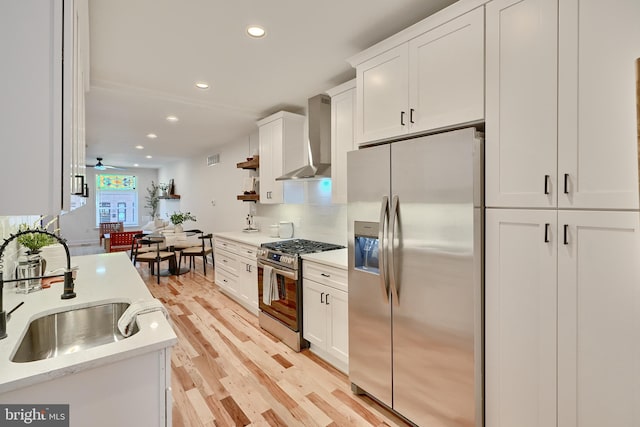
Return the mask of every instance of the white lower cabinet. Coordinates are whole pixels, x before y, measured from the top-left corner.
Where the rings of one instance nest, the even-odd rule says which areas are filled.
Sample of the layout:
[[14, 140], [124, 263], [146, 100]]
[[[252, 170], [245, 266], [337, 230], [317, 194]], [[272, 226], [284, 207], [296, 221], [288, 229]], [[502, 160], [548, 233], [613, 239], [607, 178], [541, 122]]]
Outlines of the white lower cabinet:
[[241, 304], [249, 311], [257, 315], [258, 313], [258, 293], [256, 247], [231, 240], [216, 237], [215, 244], [215, 283], [229, 296]]
[[347, 271], [311, 261], [304, 260], [303, 265], [303, 337], [311, 343], [310, 350], [317, 354], [343, 372], [348, 373], [348, 308]]
[[[556, 229], [557, 213], [553, 210], [518, 210], [486, 209], [485, 332], [485, 414], [487, 427], [531, 427], [554, 426], [556, 418], [556, 369], [557, 255]], [[548, 239], [545, 243], [545, 226]]]
[[593, 427], [606, 425], [625, 426], [640, 425], [640, 392], [640, 341], [638, 337], [640, 322], [640, 284], [637, 262], [640, 256], [639, 212], [487, 209], [486, 220], [485, 333], [486, 427], [530, 426]]
[[[170, 347], [134, 356], [126, 355], [124, 359], [100, 366], [80, 370], [75, 373], [73, 368], [61, 376], [52, 375], [52, 379], [0, 394], [1, 404], [17, 404], [21, 406], [44, 403], [49, 404], [69, 404], [69, 417], [65, 424], [62, 420], [40, 423], [36, 420], [33, 424], [21, 421], [2, 423], [2, 425], [64, 425], [101, 427], [124, 426], [172, 426], [171, 351]], [[5, 421], [4, 410], [2, 416]]]

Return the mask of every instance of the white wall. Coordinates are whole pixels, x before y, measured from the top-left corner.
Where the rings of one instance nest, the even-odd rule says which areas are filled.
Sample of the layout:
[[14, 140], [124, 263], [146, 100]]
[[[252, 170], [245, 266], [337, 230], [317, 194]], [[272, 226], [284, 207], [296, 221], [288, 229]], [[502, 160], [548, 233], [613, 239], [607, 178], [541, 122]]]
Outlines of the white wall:
[[[99, 241], [99, 230], [96, 226], [95, 217], [95, 181], [96, 171], [92, 168], [87, 168], [87, 181], [89, 185], [89, 197], [84, 206], [60, 216], [60, 228], [61, 236], [68, 240], [68, 244], [97, 244]], [[97, 171], [98, 173], [109, 174], [124, 174], [135, 175], [137, 179], [138, 203], [138, 227], [128, 227], [127, 230], [141, 229], [150, 220], [148, 209], [143, 207], [146, 203], [145, 197], [147, 194], [146, 188], [150, 186], [152, 180], [158, 183], [158, 169], [135, 168], [123, 170], [115, 170]]]
[[[163, 200], [160, 207], [161, 218], [165, 219], [176, 210], [188, 211], [197, 216], [197, 223], [185, 223], [187, 228], [199, 228], [206, 232], [241, 231], [245, 226], [246, 215], [253, 213], [256, 225], [265, 234], [269, 234], [269, 225], [283, 220], [294, 221], [294, 237], [311, 239], [346, 245], [347, 239], [347, 226], [346, 205], [331, 205], [330, 200], [331, 189], [325, 181], [289, 182], [285, 184], [285, 199], [287, 203], [279, 205], [265, 205], [258, 203], [237, 201], [236, 196], [241, 193], [244, 178], [249, 176], [252, 171], [239, 169], [235, 165], [257, 152], [258, 142], [258, 132], [229, 144], [213, 148], [200, 156], [167, 166], [159, 171], [160, 182], [167, 182], [173, 178], [180, 200]], [[220, 163], [210, 167], [206, 166], [206, 156], [216, 153], [220, 153]]]
[[[185, 223], [185, 228], [197, 228], [207, 232], [214, 232], [234, 230], [241, 230], [244, 226], [246, 217], [249, 212], [251, 202], [238, 201], [236, 197], [241, 194], [243, 179], [249, 176], [250, 171], [236, 168], [236, 164], [245, 160], [257, 151], [257, 136], [257, 132], [228, 144], [221, 146], [213, 147], [208, 151], [199, 156], [172, 164], [159, 170], [159, 182], [167, 182], [174, 178], [175, 192], [181, 196], [181, 200], [161, 200], [160, 207], [160, 217], [166, 220], [170, 214], [176, 211], [190, 212], [197, 217], [196, 223], [190, 222]], [[207, 167], [206, 158], [211, 155], [220, 153], [220, 163]]]

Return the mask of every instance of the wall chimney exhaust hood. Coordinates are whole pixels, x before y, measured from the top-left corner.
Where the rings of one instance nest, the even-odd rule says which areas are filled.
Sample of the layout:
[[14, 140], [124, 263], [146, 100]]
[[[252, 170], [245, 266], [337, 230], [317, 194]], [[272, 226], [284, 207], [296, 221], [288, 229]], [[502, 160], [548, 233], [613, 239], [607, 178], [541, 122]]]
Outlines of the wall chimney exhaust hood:
[[300, 179], [319, 179], [331, 177], [331, 97], [321, 94], [313, 97], [308, 100], [308, 108], [307, 112], [308, 120], [308, 134], [307, 147], [309, 164], [285, 174], [275, 179], [278, 181]]

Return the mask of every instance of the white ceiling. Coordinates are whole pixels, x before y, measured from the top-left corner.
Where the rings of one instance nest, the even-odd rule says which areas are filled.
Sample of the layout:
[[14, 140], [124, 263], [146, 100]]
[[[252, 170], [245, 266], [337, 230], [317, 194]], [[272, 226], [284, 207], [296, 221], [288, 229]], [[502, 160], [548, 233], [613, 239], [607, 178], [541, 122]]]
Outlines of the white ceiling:
[[[158, 167], [181, 158], [215, 153], [215, 146], [246, 139], [256, 128], [256, 120], [283, 109], [304, 114], [307, 99], [355, 76], [346, 59], [452, 3], [454, 0], [112, 0], [89, 0], [91, 85], [86, 104], [87, 164], [95, 164], [95, 157], [104, 157], [103, 163], [122, 166]], [[266, 38], [254, 40], [245, 35], [246, 26], [257, 23], [267, 30]], [[204, 92], [194, 87], [195, 81], [207, 81], [212, 87]], [[179, 122], [170, 124], [164, 118], [170, 114], [177, 115]], [[154, 141], [145, 137], [151, 131], [159, 136]], [[140, 144], [146, 147], [141, 151], [134, 147]]]

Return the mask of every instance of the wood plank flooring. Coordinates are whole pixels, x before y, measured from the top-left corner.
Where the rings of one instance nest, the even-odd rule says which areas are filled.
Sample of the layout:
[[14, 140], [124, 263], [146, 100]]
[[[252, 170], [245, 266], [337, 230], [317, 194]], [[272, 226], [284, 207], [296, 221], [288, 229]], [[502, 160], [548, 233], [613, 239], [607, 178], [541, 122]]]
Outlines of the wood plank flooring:
[[206, 278], [202, 272], [202, 265], [199, 261], [195, 269], [181, 276], [162, 277], [159, 286], [150, 274], [146, 265], [139, 265], [138, 270], [153, 295], [161, 300], [168, 309], [179, 341], [172, 353], [173, 426], [407, 426], [403, 421], [370, 399], [352, 394], [347, 377], [307, 350], [297, 353], [260, 328], [256, 317], [222, 293], [214, 283], [214, 272], [209, 264]]

